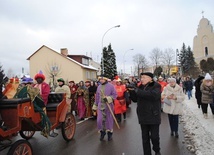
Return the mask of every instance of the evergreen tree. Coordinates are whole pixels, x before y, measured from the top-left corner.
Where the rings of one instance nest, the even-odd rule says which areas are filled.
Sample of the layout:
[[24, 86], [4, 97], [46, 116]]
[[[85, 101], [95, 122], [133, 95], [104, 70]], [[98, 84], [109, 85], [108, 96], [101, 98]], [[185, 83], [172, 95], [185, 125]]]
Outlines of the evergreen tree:
[[0, 98], [2, 98], [3, 94], [2, 95], [2, 91], [4, 80], [5, 74], [4, 73], [4, 69], [3, 71], [2, 66], [0, 66]]
[[157, 77], [159, 77], [163, 71], [164, 70], [160, 67], [162, 66], [157, 67], [154, 71], [154, 75]]
[[195, 69], [199, 67], [196, 65], [192, 50], [191, 49], [189, 45], [187, 49], [186, 46], [183, 42], [183, 44], [182, 49], [181, 49], [179, 57], [179, 61], [182, 73], [185, 75], [191, 74], [193, 71], [192, 69], [194, 68]]
[[[103, 50], [103, 61], [101, 62], [101, 66], [103, 65], [102, 63], [104, 62], [104, 75], [109, 78], [113, 78], [115, 74], [117, 74], [116, 58], [115, 54], [111, 46], [111, 44], [109, 44], [108, 48], [104, 47]], [[102, 68], [101, 71], [103, 74], [103, 67], [100, 68]]]
[[200, 67], [202, 71], [206, 73], [207, 72], [212, 73], [214, 70], [214, 59], [210, 57], [211, 58], [207, 58], [207, 60], [204, 60], [204, 59], [200, 61]]

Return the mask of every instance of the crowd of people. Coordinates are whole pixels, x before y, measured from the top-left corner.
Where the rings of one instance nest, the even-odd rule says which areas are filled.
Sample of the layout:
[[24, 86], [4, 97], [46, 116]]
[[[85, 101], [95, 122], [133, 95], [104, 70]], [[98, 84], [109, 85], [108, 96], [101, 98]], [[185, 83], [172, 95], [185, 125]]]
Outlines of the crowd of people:
[[[68, 111], [74, 114], [80, 121], [86, 118], [97, 119], [97, 128], [100, 134], [100, 141], [103, 141], [106, 134], [108, 141], [111, 141], [113, 134], [113, 123], [115, 122], [119, 128], [118, 122], [119, 123], [126, 120], [126, 112], [132, 101], [137, 103], [137, 111], [138, 121], [140, 125], [142, 134], [142, 141], [144, 153], [146, 155], [151, 155], [151, 149], [152, 147], [156, 155], [160, 155], [160, 144], [159, 127], [161, 123], [161, 111], [168, 115], [170, 130], [171, 128], [171, 136], [179, 137], [178, 133], [179, 117], [182, 113], [183, 102], [185, 98], [185, 94], [187, 94], [188, 99], [191, 99], [193, 86], [195, 86], [195, 97], [197, 100], [198, 108], [201, 108], [205, 119], [208, 117], [207, 110], [209, 104], [214, 117], [214, 103], [213, 105], [214, 89], [213, 80], [210, 74], [208, 72], [205, 76], [200, 76], [194, 81], [189, 77], [170, 77], [166, 79], [162, 76], [160, 76], [155, 80], [154, 76], [151, 72], [146, 72], [141, 74], [140, 79], [133, 78], [121, 80], [117, 75], [112, 79], [110, 79], [104, 75], [100, 75], [97, 81], [88, 80], [77, 83], [71, 80], [66, 84], [65, 80], [62, 78], [57, 79], [58, 85], [55, 90], [56, 93], [65, 93], [69, 103]], [[23, 86], [28, 86], [34, 88], [32, 92], [34, 93], [43, 101], [44, 107], [43, 111], [45, 112], [45, 107], [48, 101], [48, 96], [51, 90], [49, 85], [45, 81], [45, 77], [42, 72], [35, 75], [34, 80], [31, 78], [23, 78], [20, 87], [18, 80], [14, 78], [10, 80], [3, 93], [6, 98], [16, 98], [21, 97]], [[150, 146], [152, 142], [153, 147]], [[33, 82], [35, 79], [36, 83]]]

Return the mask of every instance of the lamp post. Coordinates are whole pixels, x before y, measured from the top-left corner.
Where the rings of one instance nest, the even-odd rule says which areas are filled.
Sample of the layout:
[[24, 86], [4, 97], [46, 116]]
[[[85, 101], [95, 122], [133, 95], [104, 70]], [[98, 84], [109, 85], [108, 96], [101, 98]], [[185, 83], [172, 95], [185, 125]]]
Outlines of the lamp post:
[[130, 50], [126, 50], [123, 56], [123, 72], [125, 75], [125, 55], [128, 51], [133, 50], [135, 49], [128, 49]]
[[104, 74], [104, 59], [103, 46], [103, 41], [105, 36], [107, 32], [114, 28], [120, 27], [120, 25], [116, 25], [116, 26], [109, 28], [104, 34], [102, 38], [102, 68], [101, 66], [102, 70], [102, 74]]

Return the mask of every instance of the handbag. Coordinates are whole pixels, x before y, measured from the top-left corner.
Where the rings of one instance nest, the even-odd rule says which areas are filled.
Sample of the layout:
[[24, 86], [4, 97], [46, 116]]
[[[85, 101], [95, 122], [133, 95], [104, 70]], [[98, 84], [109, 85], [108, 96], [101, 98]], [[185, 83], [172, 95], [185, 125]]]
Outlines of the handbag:
[[169, 106], [171, 106], [172, 103], [171, 102], [169, 99], [168, 100], [166, 96], [163, 101], [163, 102]]

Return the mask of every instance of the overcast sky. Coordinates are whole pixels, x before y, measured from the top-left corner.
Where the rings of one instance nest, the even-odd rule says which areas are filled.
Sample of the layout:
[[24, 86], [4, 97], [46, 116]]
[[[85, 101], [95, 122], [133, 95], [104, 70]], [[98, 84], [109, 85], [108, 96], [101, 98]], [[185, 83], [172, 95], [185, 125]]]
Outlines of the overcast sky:
[[213, 25], [214, 21], [214, 0], [77, 0], [33, 0], [0, 0], [0, 51], [1, 57], [0, 62], [6, 74], [10, 68], [15, 74], [21, 73], [23, 66], [26, 73], [29, 72], [29, 63], [26, 59], [33, 53], [43, 45], [45, 45], [59, 52], [61, 48], [67, 48], [70, 54], [82, 54], [90, 56], [95, 60], [100, 62], [102, 47], [102, 38], [107, 30], [116, 25], [121, 25], [121, 27], [112, 29], [106, 33], [103, 42], [103, 46], [107, 46], [110, 42], [116, 55], [117, 64], [118, 70], [123, 69], [123, 62], [126, 61], [126, 71], [130, 73], [133, 65], [133, 55], [140, 53], [144, 55], [149, 59], [149, 54], [153, 49], [157, 47], [163, 50], [167, 48], [180, 49], [183, 43], [187, 45], [193, 46], [193, 38], [197, 33], [197, 29], [199, 22], [202, 17], [202, 9], [204, 12], [204, 17], [208, 19]]

